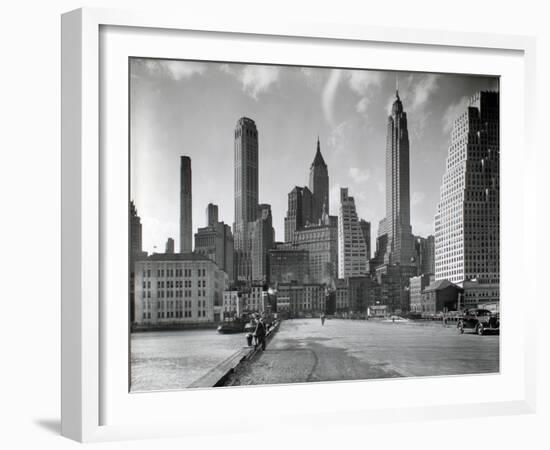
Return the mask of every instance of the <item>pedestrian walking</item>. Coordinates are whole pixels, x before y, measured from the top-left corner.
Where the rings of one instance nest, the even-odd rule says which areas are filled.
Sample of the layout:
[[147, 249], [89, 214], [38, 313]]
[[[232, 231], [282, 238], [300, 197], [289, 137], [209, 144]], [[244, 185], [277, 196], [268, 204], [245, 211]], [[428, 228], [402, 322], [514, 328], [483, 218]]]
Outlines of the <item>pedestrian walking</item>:
[[325, 314], [323, 314], [325, 313], [321, 314], [321, 320], [322, 326], [324, 326], [325, 320]]
[[257, 342], [256, 346], [261, 344], [262, 351], [264, 351], [266, 346], [265, 337], [266, 339], [266, 330], [265, 325], [262, 318], [259, 318], [257, 322], [256, 327], [254, 334], [257, 340]]

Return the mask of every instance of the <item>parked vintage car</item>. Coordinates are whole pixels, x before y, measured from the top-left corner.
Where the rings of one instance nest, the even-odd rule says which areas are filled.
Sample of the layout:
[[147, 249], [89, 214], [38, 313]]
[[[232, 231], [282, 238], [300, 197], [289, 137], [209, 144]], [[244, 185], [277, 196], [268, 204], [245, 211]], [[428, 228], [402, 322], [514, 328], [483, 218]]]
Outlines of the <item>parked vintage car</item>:
[[499, 319], [499, 313], [494, 313], [486, 309], [476, 308], [465, 310], [463, 316], [458, 320], [457, 327], [460, 334], [464, 333], [465, 329], [472, 329], [476, 334], [481, 335], [485, 334], [487, 332], [498, 332], [500, 324]]

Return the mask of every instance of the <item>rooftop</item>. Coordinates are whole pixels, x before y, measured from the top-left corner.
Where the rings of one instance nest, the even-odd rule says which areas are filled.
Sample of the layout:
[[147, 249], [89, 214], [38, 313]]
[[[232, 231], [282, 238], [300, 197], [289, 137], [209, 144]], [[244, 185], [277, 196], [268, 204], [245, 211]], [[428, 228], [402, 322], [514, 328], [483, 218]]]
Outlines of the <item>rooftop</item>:
[[207, 261], [212, 262], [212, 260], [204, 255], [197, 253], [154, 253], [144, 258], [140, 259], [142, 261], [158, 261], [162, 262], [169, 261]]
[[463, 290], [460, 287], [453, 283], [448, 280], [444, 279], [445, 280], [439, 280], [432, 283], [424, 289], [424, 292], [442, 290], [447, 288], [451, 286], [454, 287], [459, 290]]

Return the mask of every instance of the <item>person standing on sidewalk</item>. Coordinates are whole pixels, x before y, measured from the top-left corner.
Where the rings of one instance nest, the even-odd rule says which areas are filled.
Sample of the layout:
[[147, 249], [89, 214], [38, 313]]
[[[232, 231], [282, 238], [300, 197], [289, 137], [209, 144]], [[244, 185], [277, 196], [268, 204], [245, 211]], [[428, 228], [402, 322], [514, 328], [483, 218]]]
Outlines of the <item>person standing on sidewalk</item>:
[[266, 346], [265, 337], [266, 339], [266, 328], [262, 318], [260, 317], [257, 322], [256, 328], [254, 334], [256, 337], [257, 341], [257, 345], [261, 345], [262, 351], [264, 351]]
[[321, 315], [321, 321], [323, 327], [324, 325], [325, 319], [325, 315], [323, 312]]

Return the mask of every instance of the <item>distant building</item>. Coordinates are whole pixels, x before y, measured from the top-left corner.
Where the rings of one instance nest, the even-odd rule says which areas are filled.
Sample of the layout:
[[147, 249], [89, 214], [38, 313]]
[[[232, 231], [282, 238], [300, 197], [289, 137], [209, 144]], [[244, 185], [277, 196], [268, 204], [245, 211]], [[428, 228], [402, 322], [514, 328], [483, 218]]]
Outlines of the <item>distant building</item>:
[[136, 312], [135, 320], [138, 325], [146, 327], [169, 326], [174, 325], [208, 323], [219, 321], [221, 317], [223, 294], [228, 281], [226, 273], [218, 268], [215, 262], [204, 256], [196, 253], [176, 253], [172, 254], [153, 254], [136, 262], [135, 286]]
[[435, 244], [434, 237], [435, 236], [431, 235], [426, 238], [418, 236], [415, 236], [415, 240], [416, 260], [419, 274], [435, 274]]
[[130, 309], [130, 322], [134, 324], [135, 318], [135, 295], [134, 288], [135, 280], [134, 282], [135, 274], [135, 261], [146, 256], [148, 254], [142, 251], [142, 227], [141, 220], [137, 213], [135, 205], [133, 201], [130, 201], [130, 251], [129, 266], [130, 280], [129, 295]]
[[222, 320], [227, 320], [243, 316], [244, 308], [244, 300], [241, 294], [238, 290], [229, 290], [223, 292], [222, 316]]
[[373, 282], [370, 276], [358, 276], [356, 277], [350, 277], [347, 279], [348, 285], [349, 309], [351, 313], [365, 313], [370, 305], [374, 303], [373, 293], [372, 288]]
[[392, 313], [399, 314], [403, 313], [409, 310], [410, 295], [409, 294], [409, 279], [417, 275], [417, 270], [416, 266], [384, 265], [376, 268], [376, 278], [379, 284], [379, 300], [382, 304], [387, 306], [387, 311]]
[[349, 196], [347, 188], [340, 188], [340, 203], [338, 219], [338, 264], [339, 268], [338, 273], [338, 278], [346, 278], [354, 276], [364, 276], [368, 271], [367, 246], [364, 237], [363, 230], [360, 226], [353, 197]]
[[308, 268], [310, 281], [314, 283], [321, 283], [330, 284], [338, 278], [338, 235], [337, 218], [333, 216], [333, 221], [325, 212], [319, 224], [307, 226], [294, 232], [294, 247], [298, 249], [307, 250], [309, 255]]
[[431, 284], [434, 280], [433, 275], [428, 274], [425, 274], [410, 278], [409, 286], [410, 300], [410, 312], [422, 313], [422, 294], [425, 288]]
[[218, 205], [211, 203], [209, 203], [206, 208], [206, 222], [207, 226], [214, 226], [219, 220], [218, 209]]
[[[500, 297], [500, 290], [499, 283], [482, 283], [474, 280], [463, 281], [462, 285], [464, 292], [463, 298], [460, 307], [462, 309], [476, 307], [485, 307], [488, 305], [496, 303], [498, 305]], [[496, 309], [499, 309], [497, 305]]]
[[220, 269], [226, 272], [230, 280], [234, 280], [234, 245], [232, 232], [230, 227], [223, 222], [212, 222], [207, 227], [199, 228], [195, 236], [195, 252], [205, 256], [214, 261]]
[[268, 310], [268, 295], [261, 285], [251, 285], [242, 289], [234, 290], [228, 290], [223, 293], [223, 320], [227, 320], [236, 317], [247, 316], [251, 314], [262, 314]]
[[429, 316], [437, 313], [451, 311], [456, 311], [458, 307], [459, 297], [464, 291], [461, 287], [447, 280], [439, 280], [432, 283], [424, 289], [422, 296], [421, 313], [424, 315]]
[[180, 253], [188, 253], [192, 251], [192, 238], [193, 234], [192, 227], [192, 181], [191, 158], [187, 156], [181, 156], [180, 163]]
[[348, 290], [348, 285], [347, 280], [343, 279], [338, 279], [336, 282], [336, 313], [347, 313], [350, 308], [350, 304]]
[[137, 213], [137, 210], [133, 201], [131, 201], [130, 204], [130, 265], [132, 269], [133, 263], [136, 258], [142, 257], [142, 227], [141, 220]]
[[[451, 134], [451, 140], [440, 192], [440, 200], [435, 218], [435, 280], [448, 280], [454, 283], [461, 284], [469, 280], [476, 280], [478, 291], [486, 284], [490, 297], [498, 301], [493, 294], [497, 292], [500, 268], [499, 263], [499, 92], [480, 92], [472, 97], [464, 111], [455, 120]], [[475, 296], [471, 296], [469, 302], [474, 303]]]
[[175, 249], [174, 243], [174, 239], [169, 237], [167, 240], [165, 247], [165, 253], [174, 253]]
[[253, 282], [267, 282], [269, 271], [269, 264], [268, 253], [274, 246], [275, 232], [272, 223], [271, 205], [264, 204], [260, 204], [258, 218], [253, 224], [251, 228], [251, 265], [252, 263], [251, 278]]
[[289, 283], [294, 282], [302, 284], [309, 281], [309, 254], [307, 250], [299, 249], [273, 249], [268, 251], [269, 265], [269, 281], [271, 285], [282, 283]]
[[365, 240], [367, 255], [367, 261], [371, 259], [371, 226], [370, 222], [366, 221], [362, 218], [359, 222], [360, 227], [362, 231], [364, 240]]
[[313, 218], [312, 214], [313, 196], [309, 188], [295, 186], [288, 195], [288, 206], [287, 213], [284, 224], [285, 236], [285, 242], [289, 243], [294, 241], [294, 233], [307, 225], [312, 223]]
[[286, 283], [279, 283], [277, 290], [278, 304], [277, 308], [279, 309], [279, 298], [281, 298], [281, 303], [288, 303], [289, 312], [294, 316], [298, 316], [306, 314], [317, 314], [324, 313], [326, 309], [326, 294], [325, 287], [320, 284], [308, 284]]

